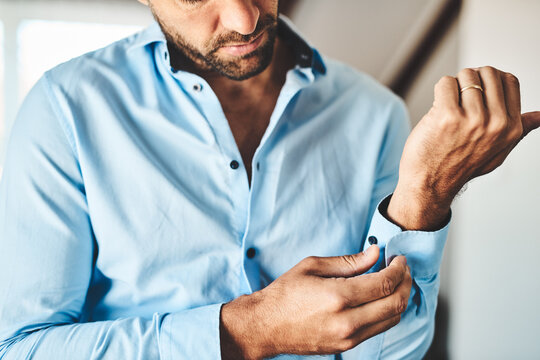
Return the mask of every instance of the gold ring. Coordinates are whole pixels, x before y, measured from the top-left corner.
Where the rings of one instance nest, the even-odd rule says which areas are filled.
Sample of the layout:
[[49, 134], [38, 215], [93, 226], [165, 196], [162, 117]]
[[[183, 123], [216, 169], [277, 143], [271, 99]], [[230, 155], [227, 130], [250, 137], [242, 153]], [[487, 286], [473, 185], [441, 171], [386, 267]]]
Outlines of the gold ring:
[[460, 89], [461, 94], [462, 93], [467, 90], [470, 89], [477, 89], [481, 91], [482, 92], [484, 92], [484, 90], [481, 86], [477, 85], [468, 85], [470, 86], [466, 86]]

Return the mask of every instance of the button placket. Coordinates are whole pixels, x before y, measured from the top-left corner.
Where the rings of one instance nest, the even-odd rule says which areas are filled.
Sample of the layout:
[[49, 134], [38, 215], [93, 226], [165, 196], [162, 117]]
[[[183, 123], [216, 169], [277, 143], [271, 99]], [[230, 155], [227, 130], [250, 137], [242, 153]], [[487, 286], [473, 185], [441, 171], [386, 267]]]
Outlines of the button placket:
[[194, 91], [198, 93], [202, 92], [203, 88], [203, 85], [199, 83], [197, 83], [193, 85], [193, 91]]
[[257, 250], [255, 248], [251, 247], [247, 249], [246, 254], [247, 258], [250, 259], [254, 259], [257, 254]]
[[240, 166], [239, 162], [235, 160], [232, 160], [230, 164], [230, 168], [234, 170], [237, 170]]

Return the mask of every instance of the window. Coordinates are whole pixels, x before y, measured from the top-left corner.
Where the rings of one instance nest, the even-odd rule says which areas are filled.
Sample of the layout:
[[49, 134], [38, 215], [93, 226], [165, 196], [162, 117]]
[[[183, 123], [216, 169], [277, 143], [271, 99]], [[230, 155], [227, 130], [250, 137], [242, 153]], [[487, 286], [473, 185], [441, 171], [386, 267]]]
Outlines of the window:
[[153, 19], [147, 7], [140, 4], [136, 1], [120, 2], [104, 0], [90, 1], [76, 1], [60, 0], [55, 2], [39, 1], [0, 1], [0, 178], [5, 157], [6, 144], [10, 130], [20, 105], [28, 92], [45, 71], [72, 58], [105, 46], [115, 41], [130, 35], [146, 27]]
[[19, 89], [20, 102], [45, 71], [61, 63], [90, 51], [98, 49], [141, 30], [141, 27], [135, 26], [112, 25], [72, 22], [47, 21], [39, 20], [24, 20], [19, 26], [17, 38]]
[[[4, 118], [5, 114], [4, 91], [5, 84], [4, 83], [4, 29], [3, 24], [4, 23], [0, 22], [0, 145], [2, 144], [2, 140], [4, 137]], [[1, 165], [0, 167], [0, 177], [1, 175]]]

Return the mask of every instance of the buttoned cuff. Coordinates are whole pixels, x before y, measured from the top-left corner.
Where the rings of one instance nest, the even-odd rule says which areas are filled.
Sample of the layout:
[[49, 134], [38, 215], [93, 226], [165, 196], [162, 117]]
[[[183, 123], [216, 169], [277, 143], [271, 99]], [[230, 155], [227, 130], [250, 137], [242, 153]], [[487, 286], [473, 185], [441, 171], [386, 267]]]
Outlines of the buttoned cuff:
[[401, 228], [384, 217], [381, 212], [381, 207], [388, 203], [387, 198], [378, 205], [372, 220], [368, 234], [364, 244], [364, 251], [370, 246], [375, 244], [379, 246], [381, 251], [379, 259], [375, 266], [369, 272], [378, 271], [389, 264], [392, 259], [396, 256], [402, 255], [406, 257], [413, 278], [422, 278], [431, 277], [438, 273], [440, 268], [444, 247], [448, 234], [450, 223], [450, 217], [447, 224], [441, 229], [433, 232], [423, 231], [402, 231]]
[[160, 338], [160, 350], [162, 359], [166, 360], [183, 359], [221, 359], [220, 336], [220, 312], [223, 304], [213, 304], [176, 313], [172, 313], [165, 316], [161, 325]]

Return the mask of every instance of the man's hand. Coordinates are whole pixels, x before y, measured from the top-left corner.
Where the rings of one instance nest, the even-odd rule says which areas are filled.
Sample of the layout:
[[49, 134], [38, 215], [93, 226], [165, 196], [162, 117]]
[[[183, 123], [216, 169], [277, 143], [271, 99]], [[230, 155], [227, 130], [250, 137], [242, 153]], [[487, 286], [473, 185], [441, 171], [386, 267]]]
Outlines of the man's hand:
[[[451, 203], [462, 187], [473, 178], [489, 173], [502, 164], [508, 155], [521, 139], [532, 130], [540, 126], [540, 112], [521, 114], [520, 90], [517, 78], [511, 74], [503, 72], [491, 67], [484, 67], [477, 69], [464, 69], [458, 75], [457, 79], [453, 77], [443, 77], [435, 87], [435, 99], [431, 109], [418, 124], [408, 138], [400, 164], [399, 182], [388, 206], [387, 214], [389, 218], [405, 229], [434, 230], [443, 224], [449, 213]], [[462, 92], [459, 90], [471, 85], [481, 86], [485, 91], [472, 87]]]
[[377, 273], [361, 275], [375, 264], [379, 255], [378, 246], [371, 246], [366, 252], [348, 256], [322, 258], [318, 257], [306, 258], [263, 290], [250, 295], [240, 297], [222, 307], [221, 320], [221, 346], [223, 359], [257, 359], [271, 357], [281, 354], [296, 354], [307, 355], [340, 353], [354, 347], [363, 341], [388, 329], [399, 323], [401, 314], [406, 309], [412, 282], [410, 272], [404, 257], [395, 257], [387, 268]]

